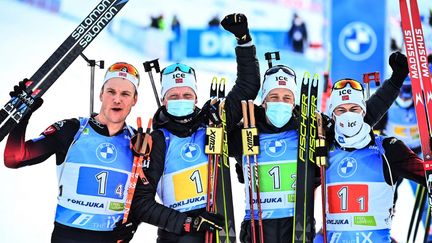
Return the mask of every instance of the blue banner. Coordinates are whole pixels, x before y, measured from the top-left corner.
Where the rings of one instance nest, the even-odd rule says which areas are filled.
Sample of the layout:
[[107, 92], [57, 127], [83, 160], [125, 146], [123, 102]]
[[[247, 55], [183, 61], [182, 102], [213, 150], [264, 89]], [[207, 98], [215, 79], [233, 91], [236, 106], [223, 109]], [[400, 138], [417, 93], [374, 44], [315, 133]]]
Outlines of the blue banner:
[[[235, 57], [235, 48], [237, 44], [235, 39], [232, 34], [219, 28], [211, 28], [207, 29], [188, 29], [186, 34], [187, 38], [186, 45], [186, 56], [189, 58], [231, 58]], [[276, 31], [256, 30], [251, 32], [254, 44], [268, 51], [286, 49], [287, 41], [287, 31]]]
[[339, 1], [333, 0], [331, 4], [332, 13], [331, 14], [331, 32], [332, 52], [331, 77], [333, 81], [348, 77], [362, 82], [363, 73], [378, 71], [383, 77], [387, 58], [385, 57], [386, 43], [385, 39], [386, 27], [386, 1], [366, 0], [353, 0]]

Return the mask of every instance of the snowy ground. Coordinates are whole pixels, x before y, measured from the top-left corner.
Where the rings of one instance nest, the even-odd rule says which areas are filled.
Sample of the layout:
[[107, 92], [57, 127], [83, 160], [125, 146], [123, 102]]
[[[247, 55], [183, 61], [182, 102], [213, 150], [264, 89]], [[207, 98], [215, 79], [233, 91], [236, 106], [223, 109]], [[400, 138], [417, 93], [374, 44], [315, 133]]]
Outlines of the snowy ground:
[[[0, 34], [2, 38], [0, 48], [0, 64], [2, 71], [2, 80], [0, 84], [0, 101], [5, 102], [9, 99], [8, 92], [19, 81], [26, 77], [30, 77], [36, 70], [76, 26], [77, 22], [65, 19], [45, 11], [36, 9], [18, 2], [2, 0], [0, 4]], [[57, 187], [54, 157], [41, 164], [17, 170], [8, 169], [0, 164], [0, 183], [2, 187], [0, 201], [0, 242], [49, 242], [52, 229], [56, 203]], [[44, 96], [44, 105], [33, 116], [27, 131], [27, 138], [35, 137], [53, 122], [66, 118], [89, 115], [89, 83], [90, 71], [83, 59], [79, 57]], [[123, 46], [105, 32], [104, 30], [85, 52], [88, 57], [97, 59], [104, 59], [107, 65], [122, 60], [132, 63], [141, 70], [143, 61], [149, 60], [149, 57], [139, 55], [134, 51]], [[150, 87], [147, 75], [142, 71], [142, 78], [139, 101], [127, 122], [135, 125], [135, 118], [140, 115], [144, 120], [152, 116], [156, 106]], [[394, 225], [394, 231], [399, 239], [404, 239], [406, 225], [408, 221], [407, 216], [411, 212], [412, 199], [404, 196], [403, 205], [397, 211], [397, 216]], [[237, 229], [240, 225], [244, 208], [244, 200], [243, 185], [236, 183], [236, 176], [232, 176]], [[133, 242], [155, 242], [156, 236], [156, 228], [142, 223]], [[219, 74], [231, 77], [235, 71], [235, 65], [232, 61], [216, 63], [226, 67], [227, 73]], [[207, 81], [206, 84], [200, 84], [200, 103], [207, 97]], [[197, 72], [198, 80], [210, 80], [214, 73], [201, 72]], [[96, 69], [96, 90], [99, 89], [104, 72]], [[119, 15], [127, 14], [127, 9], [134, 9], [134, 1], [131, 1]], [[5, 141], [0, 143], [0, 151], [3, 152]], [[83, 18], [89, 10], [83, 10], [81, 14]], [[99, 110], [99, 104], [97, 98], [95, 111]], [[161, 66], [168, 64], [162, 60]], [[317, 222], [321, 221], [318, 215]], [[318, 196], [317, 205], [320, 200]]]

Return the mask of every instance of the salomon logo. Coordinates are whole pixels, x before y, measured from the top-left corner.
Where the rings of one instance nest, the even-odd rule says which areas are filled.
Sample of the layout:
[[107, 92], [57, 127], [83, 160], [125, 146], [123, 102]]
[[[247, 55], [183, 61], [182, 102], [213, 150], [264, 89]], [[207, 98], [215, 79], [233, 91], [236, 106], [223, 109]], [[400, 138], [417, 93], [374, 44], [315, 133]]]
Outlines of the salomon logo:
[[[110, 1], [106, 0], [99, 4], [93, 12], [89, 14], [89, 16], [83, 21], [85, 25], [82, 24], [76, 28], [74, 32], [72, 33], [72, 37], [77, 40], [82, 38], [79, 43], [84, 49], [93, 39], [105, 26], [116, 14], [119, 10], [113, 6], [106, 10], [109, 5]], [[95, 21], [101, 13], [106, 11], [100, 18], [96, 23]], [[84, 34], [91, 25], [91, 29], [82, 37], [83, 32]]]

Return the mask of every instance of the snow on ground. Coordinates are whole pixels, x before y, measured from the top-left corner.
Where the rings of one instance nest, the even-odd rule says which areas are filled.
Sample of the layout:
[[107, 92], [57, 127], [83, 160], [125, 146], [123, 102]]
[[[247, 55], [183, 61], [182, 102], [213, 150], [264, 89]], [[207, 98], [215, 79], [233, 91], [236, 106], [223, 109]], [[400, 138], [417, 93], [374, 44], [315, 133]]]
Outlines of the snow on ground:
[[[0, 84], [0, 102], [6, 102], [9, 98], [8, 93], [16, 83], [26, 77], [30, 77], [76, 26], [77, 22], [63, 18], [51, 13], [33, 8], [20, 2], [2, 0], [0, 4], [0, 33], [2, 37], [0, 48], [0, 65], [2, 69], [2, 80]], [[49, 242], [52, 229], [56, 203], [57, 187], [54, 156], [41, 164], [17, 170], [8, 169], [0, 165], [0, 183], [2, 187], [0, 201], [0, 242]], [[90, 69], [82, 58], [78, 58], [44, 96], [44, 105], [33, 115], [27, 130], [27, 138], [34, 138], [48, 126], [54, 122], [62, 119], [89, 115], [89, 89]], [[138, 103], [129, 117], [128, 123], [134, 125], [136, 116], [141, 116], [145, 120], [153, 115], [156, 106], [147, 75], [142, 68], [142, 62], [150, 59], [124, 46], [111, 37], [105, 29], [97, 38], [84, 52], [89, 58], [105, 60], [107, 66], [116, 61], [126, 61], [131, 63], [141, 70], [141, 84]], [[198, 80], [207, 80], [200, 83], [199, 89], [200, 105], [207, 98], [208, 84], [214, 74], [207, 71], [200, 71], [200, 67], [222, 66], [228, 73], [217, 73], [232, 78], [236, 69], [233, 61], [216, 61], [196, 60], [189, 63], [196, 68]], [[244, 210], [244, 198], [243, 185], [239, 184], [233, 170], [232, 172], [234, 203], [236, 210], [236, 224], [238, 233]], [[412, 203], [408, 203], [410, 198], [404, 197], [402, 208], [397, 209], [397, 213], [404, 217], [396, 216], [393, 230], [399, 239], [403, 239], [408, 215], [411, 211]], [[156, 236], [156, 228], [147, 224], [141, 224], [133, 242], [155, 242]], [[96, 69], [95, 86], [96, 93], [95, 110], [99, 111], [99, 103], [97, 97], [104, 71]], [[128, 11], [136, 10], [141, 1], [130, 1], [120, 13], [118, 17], [128, 15]], [[320, 201], [318, 196], [317, 201], [317, 229], [321, 221], [319, 209]], [[89, 12], [90, 8], [77, 13], [81, 20]], [[0, 146], [0, 152], [4, 150], [5, 141], [1, 141]], [[161, 59], [161, 67], [170, 64]]]

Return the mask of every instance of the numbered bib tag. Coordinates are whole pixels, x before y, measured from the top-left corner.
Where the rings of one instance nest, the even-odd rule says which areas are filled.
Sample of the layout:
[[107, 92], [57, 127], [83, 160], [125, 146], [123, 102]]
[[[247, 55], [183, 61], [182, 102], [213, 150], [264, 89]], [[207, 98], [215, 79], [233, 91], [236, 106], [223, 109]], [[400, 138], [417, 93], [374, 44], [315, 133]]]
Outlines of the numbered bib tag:
[[360, 184], [344, 184], [340, 185], [334, 185], [328, 186], [328, 197], [329, 213], [361, 213], [368, 212], [368, 202], [369, 198], [368, 189], [368, 185]]
[[175, 196], [175, 199], [177, 202], [193, 198], [204, 195], [206, 195], [207, 189], [207, 164], [203, 164], [202, 166], [197, 167], [177, 173], [172, 176]]
[[128, 178], [128, 174], [115, 171], [98, 168], [84, 167], [79, 168], [79, 176], [77, 184], [77, 194], [104, 197], [115, 199], [122, 199], [124, 195], [125, 190], [125, 186], [127, 182]]
[[[261, 192], [267, 192], [288, 191], [295, 191], [296, 167], [296, 163], [284, 163], [272, 164], [267, 163], [259, 165], [260, 187]], [[283, 178], [283, 180], [280, 179]]]

